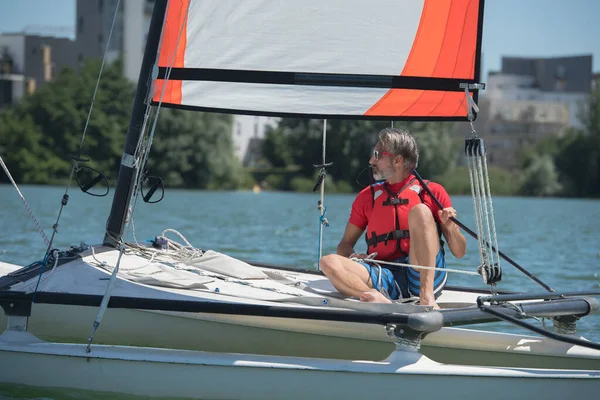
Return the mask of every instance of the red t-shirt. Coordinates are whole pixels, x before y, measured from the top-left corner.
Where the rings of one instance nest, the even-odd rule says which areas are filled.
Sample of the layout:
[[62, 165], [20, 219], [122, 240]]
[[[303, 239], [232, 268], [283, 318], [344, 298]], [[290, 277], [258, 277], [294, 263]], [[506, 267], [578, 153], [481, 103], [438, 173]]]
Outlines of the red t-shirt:
[[[373, 194], [369, 185], [359, 193], [353, 203], [351, 212], [349, 222], [363, 230], [366, 229], [372, 211], [373, 199]], [[444, 208], [451, 207], [452, 205], [449, 195], [443, 186], [434, 182], [426, 182], [428, 187]], [[436, 221], [440, 223], [438, 213], [439, 207], [431, 197], [424, 188], [422, 196], [424, 202], [430, 209]], [[395, 193], [400, 190], [412, 179], [416, 178], [411, 174], [408, 178], [400, 182], [388, 186], [393, 193]], [[413, 184], [419, 185], [418, 179]]]

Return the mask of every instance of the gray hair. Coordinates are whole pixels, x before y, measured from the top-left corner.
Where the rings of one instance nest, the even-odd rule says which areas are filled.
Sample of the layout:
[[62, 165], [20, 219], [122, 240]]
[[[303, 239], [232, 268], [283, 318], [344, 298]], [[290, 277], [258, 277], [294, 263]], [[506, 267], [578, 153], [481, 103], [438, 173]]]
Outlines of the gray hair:
[[385, 128], [379, 132], [378, 137], [382, 144], [384, 149], [395, 155], [400, 156], [404, 159], [405, 162], [404, 167], [411, 171], [416, 168], [418, 164], [419, 152], [417, 144], [414, 138], [407, 130], [392, 128]]

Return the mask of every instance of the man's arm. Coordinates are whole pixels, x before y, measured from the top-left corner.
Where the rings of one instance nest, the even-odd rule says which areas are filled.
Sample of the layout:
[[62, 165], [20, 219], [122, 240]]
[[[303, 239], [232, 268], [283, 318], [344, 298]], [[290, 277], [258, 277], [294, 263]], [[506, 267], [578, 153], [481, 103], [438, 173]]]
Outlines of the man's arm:
[[451, 207], [438, 211], [438, 213], [440, 220], [440, 226], [449, 248], [454, 256], [457, 258], [462, 258], [466, 252], [466, 239], [460, 230], [459, 226], [454, 223], [449, 217], [456, 217], [456, 211]]
[[456, 211], [453, 207], [449, 195], [443, 186], [437, 183], [431, 182], [429, 185], [430, 190], [442, 205], [444, 207], [441, 211], [436, 202], [430, 199], [427, 203], [436, 217], [450, 250], [456, 258], [462, 258], [466, 252], [466, 240], [459, 228], [450, 218], [452, 217], [456, 218]]
[[364, 230], [349, 222], [348, 222], [343, 236], [340, 242], [337, 247], [337, 254], [346, 257], [348, 257], [354, 253], [354, 247], [362, 234]]

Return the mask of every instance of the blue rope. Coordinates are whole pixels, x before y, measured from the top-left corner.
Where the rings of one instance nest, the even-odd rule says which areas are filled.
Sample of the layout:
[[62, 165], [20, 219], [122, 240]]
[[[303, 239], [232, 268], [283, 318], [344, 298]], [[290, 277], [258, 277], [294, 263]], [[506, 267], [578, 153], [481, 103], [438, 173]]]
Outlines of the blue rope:
[[327, 208], [326, 206], [323, 206], [323, 212], [321, 216], [319, 218], [319, 225], [318, 248], [318, 252], [317, 269], [319, 264], [319, 263], [322, 253], [322, 249], [321, 245], [322, 239], [323, 226], [328, 227], [329, 223], [325, 216]]
[[32, 303], [35, 303], [35, 297], [38, 290], [41, 279], [42, 276], [45, 270], [49, 256], [52, 252], [48, 252], [44, 257], [42, 264], [41, 270], [36, 285], [33, 295], [32, 299]]
[[326, 206], [323, 206], [323, 213], [319, 218], [321, 225], [325, 225], [327, 228], [329, 225], [329, 223], [325, 217], [326, 212], [327, 208]]

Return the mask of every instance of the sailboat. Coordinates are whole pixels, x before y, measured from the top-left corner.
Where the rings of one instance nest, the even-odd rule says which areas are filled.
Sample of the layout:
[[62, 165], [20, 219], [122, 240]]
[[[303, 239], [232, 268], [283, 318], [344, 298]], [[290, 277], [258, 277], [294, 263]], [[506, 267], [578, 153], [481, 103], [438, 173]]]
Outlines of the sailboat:
[[[162, 232], [150, 243], [125, 242], [123, 235], [141, 191], [142, 172], [154, 134], [152, 121], [162, 107], [226, 113], [315, 118], [464, 121], [471, 120], [481, 86], [479, 73], [484, 0], [362, 1], [288, 1], [156, 0], [154, 6], [116, 189], [102, 244], [83, 244], [64, 250], [49, 249], [44, 259], [23, 267], [0, 263], [0, 304], [6, 329], [0, 336], [0, 384], [25, 385], [43, 390], [105, 392], [151, 397], [231, 399], [328, 398], [359, 399], [377, 393], [468, 399], [482, 394], [493, 399], [524, 397], [564, 398], [575, 393], [582, 398], [593, 398], [600, 389], [600, 345], [564, 332], [575, 327], [577, 320], [599, 309], [595, 291], [519, 293], [446, 288], [439, 299], [440, 311], [410, 301], [390, 304], [366, 304], [339, 294], [320, 272], [247, 262], [212, 250], [197, 249]], [[539, 335], [520, 335], [464, 329], [459, 326], [503, 320], [534, 329]], [[559, 333], [536, 329], [523, 321], [532, 317], [553, 318]], [[479, 273], [489, 283], [499, 280], [497, 265], [483, 263]], [[160, 189], [160, 182], [141, 198], [151, 203], [151, 194]], [[496, 246], [478, 241], [483, 247], [500, 255]]]

